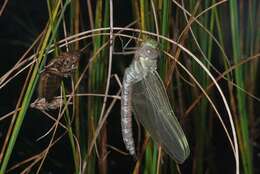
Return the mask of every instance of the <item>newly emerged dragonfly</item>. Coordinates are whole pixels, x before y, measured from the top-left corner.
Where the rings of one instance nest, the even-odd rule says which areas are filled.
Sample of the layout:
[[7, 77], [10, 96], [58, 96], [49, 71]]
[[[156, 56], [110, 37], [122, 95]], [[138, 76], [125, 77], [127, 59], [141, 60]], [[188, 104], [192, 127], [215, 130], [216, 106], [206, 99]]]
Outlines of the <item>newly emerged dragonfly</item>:
[[159, 56], [158, 43], [153, 40], [147, 40], [142, 43], [141, 47], [136, 50], [134, 58], [130, 66], [126, 69], [123, 80], [123, 85], [121, 97], [121, 122], [123, 139], [127, 149], [131, 155], [135, 155], [135, 146], [132, 131], [132, 110], [137, 118], [148, 132], [153, 140], [162, 146], [166, 153], [172, 157], [177, 163], [183, 163], [189, 155], [190, 151], [188, 143], [184, 133], [172, 109], [162, 81], [156, 70], [157, 68], [157, 61]]

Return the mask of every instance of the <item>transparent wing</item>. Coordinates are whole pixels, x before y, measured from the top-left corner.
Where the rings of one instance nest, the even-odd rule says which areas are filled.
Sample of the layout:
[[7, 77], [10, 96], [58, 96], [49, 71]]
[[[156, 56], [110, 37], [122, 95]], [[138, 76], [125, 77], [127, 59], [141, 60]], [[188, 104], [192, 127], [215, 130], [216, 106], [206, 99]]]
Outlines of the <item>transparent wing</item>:
[[164, 150], [174, 159], [179, 163], [183, 163], [189, 155], [190, 151], [188, 143], [183, 131], [170, 105], [169, 100], [167, 95], [163, 84], [157, 72], [149, 73], [144, 79], [137, 83], [133, 84], [133, 93], [132, 99], [133, 109], [136, 116], [137, 120], [139, 120], [151, 136], [154, 141], [161, 145]]

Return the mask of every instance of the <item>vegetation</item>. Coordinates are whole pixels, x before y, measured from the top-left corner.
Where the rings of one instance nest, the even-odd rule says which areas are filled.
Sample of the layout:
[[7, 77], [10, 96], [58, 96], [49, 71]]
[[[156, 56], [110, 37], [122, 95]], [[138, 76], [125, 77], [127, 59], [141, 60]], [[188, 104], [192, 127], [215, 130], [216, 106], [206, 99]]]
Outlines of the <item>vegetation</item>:
[[[260, 45], [259, 1], [227, 0], [187, 0], [150, 0], [122, 1], [104, 0], [88, 1], [70, 0], [47, 0], [40, 8], [39, 15], [46, 17], [37, 26], [33, 16], [17, 17], [19, 13], [11, 10], [17, 2], [5, 1], [0, 13], [3, 29], [8, 26], [8, 15], [16, 16], [16, 21], [12, 25], [24, 26], [24, 30], [20, 31], [14, 27], [9, 27], [20, 33], [26, 33], [31, 36], [18, 41], [14, 38], [2, 35], [1, 47], [22, 47], [23, 56], [10, 56], [14, 62], [11, 68], [6, 69], [8, 50], [3, 50], [1, 66], [6, 70], [1, 72], [0, 83], [1, 97], [5, 105], [12, 105], [6, 109], [0, 107], [0, 143], [0, 174], [9, 173], [99, 173], [103, 174], [116, 172], [153, 174], [158, 173], [218, 173], [222, 172], [251, 174], [259, 172], [260, 169], [256, 162], [259, 158], [259, 94], [258, 90]], [[128, 154], [123, 144], [120, 125], [120, 94], [121, 80], [125, 69], [129, 64], [133, 55], [127, 53], [148, 37], [156, 39], [160, 44], [161, 53], [158, 71], [163, 79], [172, 105], [189, 141], [191, 152], [190, 157], [181, 165], [177, 164], [155, 143], [138, 123], [133, 123], [137, 151], [140, 157], [136, 160]], [[62, 52], [80, 50], [82, 54], [79, 67], [72, 77], [63, 80], [60, 92], [64, 105], [57, 111], [41, 111], [30, 108], [30, 104], [37, 98], [37, 85], [44, 66]], [[19, 9], [36, 8], [31, 4], [25, 4]], [[8, 90], [17, 97], [9, 97]]]

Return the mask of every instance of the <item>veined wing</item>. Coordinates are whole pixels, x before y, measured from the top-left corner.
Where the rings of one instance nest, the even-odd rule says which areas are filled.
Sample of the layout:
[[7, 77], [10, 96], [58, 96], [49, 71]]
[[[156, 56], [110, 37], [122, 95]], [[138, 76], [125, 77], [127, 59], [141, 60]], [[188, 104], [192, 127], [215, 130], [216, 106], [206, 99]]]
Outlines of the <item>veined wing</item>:
[[184, 133], [172, 109], [162, 81], [159, 76], [158, 72], [149, 72], [144, 79], [137, 83], [133, 84], [132, 102], [134, 111], [137, 119], [141, 122], [144, 127], [149, 133], [154, 141], [160, 144], [165, 151], [174, 159], [179, 163], [183, 163], [189, 155], [190, 151], [188, 143]]

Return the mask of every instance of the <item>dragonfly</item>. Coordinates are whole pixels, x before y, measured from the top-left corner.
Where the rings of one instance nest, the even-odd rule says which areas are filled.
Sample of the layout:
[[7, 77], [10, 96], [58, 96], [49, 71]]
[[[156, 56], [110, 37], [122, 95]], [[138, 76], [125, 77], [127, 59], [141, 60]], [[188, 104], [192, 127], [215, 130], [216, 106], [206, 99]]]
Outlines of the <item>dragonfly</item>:
[[171, 106], [163, 83], [157, 71], [157, 63], [160, 53], [158, 44], [155, 40], [147, 39], [135, 52], [134, 58], [131, 64], [125, 71], [123, 79], [123, 83], [121, 97], [121, 124], [123, 140], [126, 148], [132, 156], [136, 156], [135, 147], [132, 130], [132, 111], [136, 118], [150, 135], [153, 140], [161, 146], [166, 153], [178, 163], [183, 163], [188, 157], [190, 153], [189, 145], [185, 135], [175, 115]]
[[71, 76], [73, 73], [78, 67], [79, 62], [80, 54], [81, 51], [74, 51], [70, 52], [66, 52], [62, 53], [57, 57], [49, 62], [47, 66], [45, 66], [43, 71], [41, 73], [38, 88], [38, 97], [31, 105], [32, 108], [35, 108], [41, 110], [50, 110], [48, 109], [54, 110], [58, 108], [62, 103], [62, 99], [60, 98], [55, 98], [57, 91], [61, 85], [62, 79]]

